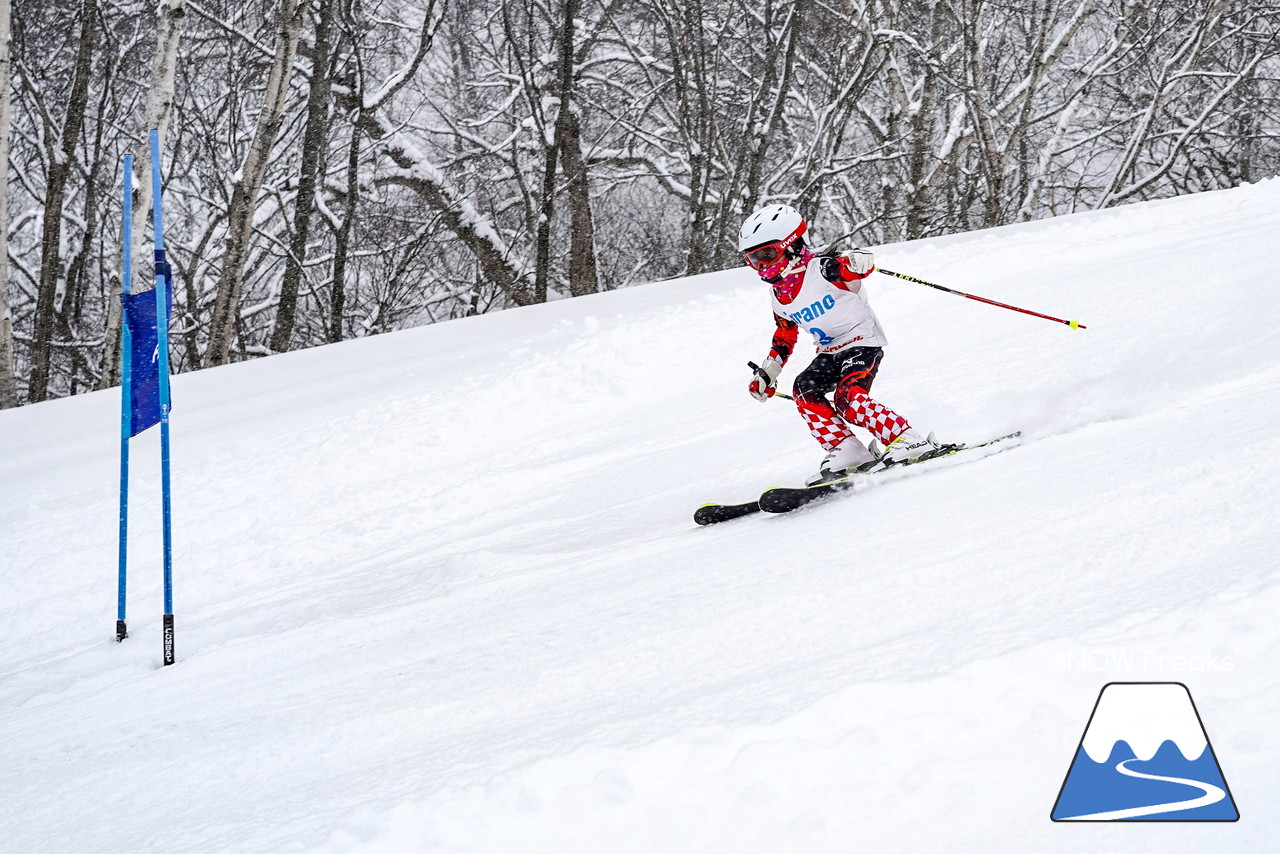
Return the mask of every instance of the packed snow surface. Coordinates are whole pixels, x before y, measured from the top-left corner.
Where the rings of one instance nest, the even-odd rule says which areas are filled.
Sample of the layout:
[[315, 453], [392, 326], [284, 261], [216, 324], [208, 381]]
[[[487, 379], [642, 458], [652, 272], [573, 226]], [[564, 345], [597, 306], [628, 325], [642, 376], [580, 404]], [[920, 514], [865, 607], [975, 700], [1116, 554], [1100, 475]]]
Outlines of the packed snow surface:
[[[967, 441], [1023, 429], [1022, 443], [981, 459], [954, 458], [790, 515], [696, 528], [691, 512], [704, 501], [744, 501], [771, 484], [799, 484], [823, 456], [789, 402], [751, 400], [746, 362], [766, 355], [772, 328], [767, 292], [745, 268], [484, 316], [179, 376], [173, 381], [174, 574], [178, 664], [162, 668], [158, 430], [133, 440], [128, 640], [115, 644], [119, 392], [98, 393], [0, 412], [0, 851], [113, 854], [207, 852], [607, 852], [1272, 852], [1280, 835], [1280, 438], [1280, 295], [1276, 275], [1280, 180], [1237, 189], [875, 249], [888, 269], [1087, 324], [1079, 331], [876, 274], [866, 285], [890, 339], [874, 396], [942, 439]], [[1102, 685], [1114, 681], [1178, 681], [1188, 685], [1243, 818], [1235, 824], [1057, 825], [1048, 817]], [[805, 349], [786, 367], [785, 384], [809, 358]]]

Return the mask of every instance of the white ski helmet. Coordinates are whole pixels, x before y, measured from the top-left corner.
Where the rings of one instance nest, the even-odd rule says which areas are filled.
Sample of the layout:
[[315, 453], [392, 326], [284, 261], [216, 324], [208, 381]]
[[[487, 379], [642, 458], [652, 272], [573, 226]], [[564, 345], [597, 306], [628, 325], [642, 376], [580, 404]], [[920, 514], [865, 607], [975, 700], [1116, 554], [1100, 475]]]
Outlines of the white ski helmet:
[[773, 204], [760, 208], [745, 220], [739, 234], [738, 247], [750, 265], [757, 268], [775, 263], [807, 230], [807, 224], [799, 212], [790, 206], [782, 204]]

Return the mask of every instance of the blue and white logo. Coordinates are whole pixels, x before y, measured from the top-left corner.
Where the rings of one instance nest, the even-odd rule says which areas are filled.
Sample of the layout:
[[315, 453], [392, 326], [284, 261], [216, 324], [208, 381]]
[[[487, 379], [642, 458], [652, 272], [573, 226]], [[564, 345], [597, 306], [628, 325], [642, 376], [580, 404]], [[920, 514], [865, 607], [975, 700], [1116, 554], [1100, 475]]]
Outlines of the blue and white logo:
[[1239, 814], [1187, 687], [1180, 683], [1109, 683], [1102, 689], [1050, 817], [1055, 821], [1237, 821]]

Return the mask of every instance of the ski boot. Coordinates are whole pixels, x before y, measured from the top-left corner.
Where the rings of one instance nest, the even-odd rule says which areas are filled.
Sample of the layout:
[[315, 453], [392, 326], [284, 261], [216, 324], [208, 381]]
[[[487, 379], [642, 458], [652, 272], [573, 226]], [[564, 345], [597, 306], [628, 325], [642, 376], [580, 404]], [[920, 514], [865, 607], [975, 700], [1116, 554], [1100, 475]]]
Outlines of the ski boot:
[[963, 447], [955, 444], [945, 444], [938, 442], [932, 432], [923, 437], [912, 429], [907, 430], [892, 441], [878, 456], [878, 461], [885, 467], [914, 463], [950, 454]]
[[819, 471], [806, 480], [806, 486], [814, 486], [843, 478], [848, 472], [861, 470], [865, 467], [877, 464], [878, 460], [857, 438], [850, 436], [828, 453], [820, 466]]

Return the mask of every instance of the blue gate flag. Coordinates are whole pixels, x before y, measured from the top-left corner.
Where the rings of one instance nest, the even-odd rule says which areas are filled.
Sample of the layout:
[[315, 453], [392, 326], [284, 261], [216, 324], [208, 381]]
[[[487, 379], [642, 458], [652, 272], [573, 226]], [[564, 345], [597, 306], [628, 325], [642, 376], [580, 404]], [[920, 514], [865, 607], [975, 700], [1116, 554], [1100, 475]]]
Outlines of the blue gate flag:
[[[149, 290], [141, 293], [121, 295], [124, 316], [130, 332], [131, 346], [129, 355], [131, 379], [131, 412], [130, 437], [137, 435], [162, 420], [159, 396], [160, 371], [159, 344], [156, 318], [157, 302], [154, 292]], [[166, 274], [166, 321], [172, 312], [172, 277]]]

